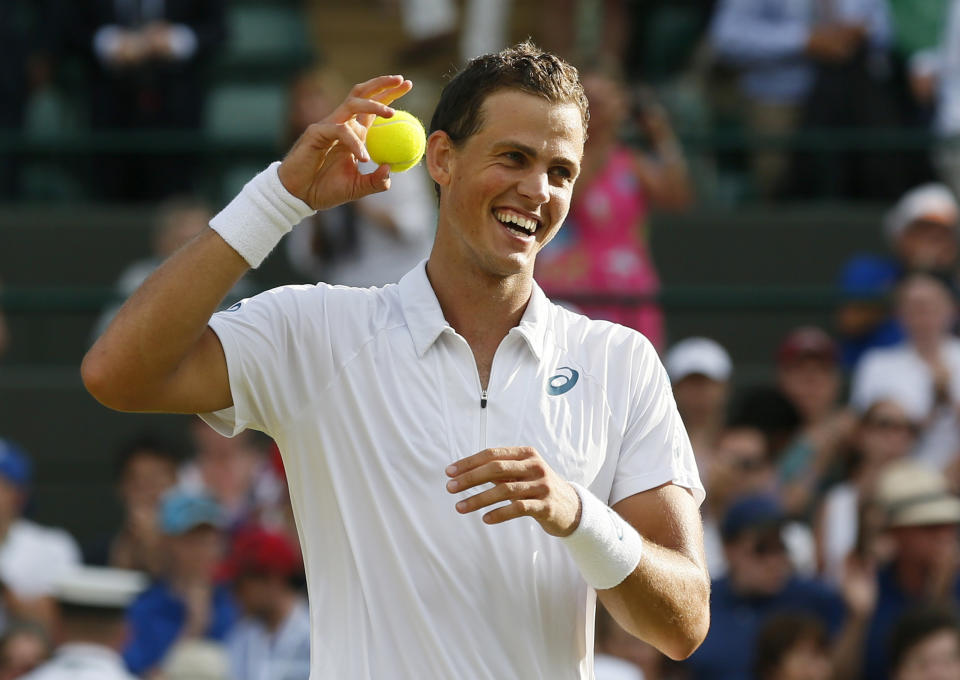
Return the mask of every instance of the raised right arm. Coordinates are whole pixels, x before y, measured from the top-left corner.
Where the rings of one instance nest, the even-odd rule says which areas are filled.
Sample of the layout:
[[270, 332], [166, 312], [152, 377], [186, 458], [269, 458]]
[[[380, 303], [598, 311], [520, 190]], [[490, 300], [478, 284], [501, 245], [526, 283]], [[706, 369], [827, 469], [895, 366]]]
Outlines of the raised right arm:
[[[220, 341], [207, 324], [225, 295], [252, 264], [241, 255], [243, 239], [225, 238], [210, 228], [164, 262], [142, 285], [125, 304], [82, 361], [81, 372], [85, 386], [98, 401], [116, 410], [191, 413], [215, 411], [232, 405], [226, 361]], [[375, 115], [393, 115], [388, 104], [409, 91], [411, 83], [400, 76], [381, 76], [355, 86], [346, 100], [327, 118], [310, 126], [293, 147], [275, 173], [285, 191], [314, 210], [328, 208], [390, 187], [387, 165], [366, 176], [357, 170], [357, 159], [367, 157], [362, 141]], [[254, 219], [246, 220], [240, 232], [259, 228]]]

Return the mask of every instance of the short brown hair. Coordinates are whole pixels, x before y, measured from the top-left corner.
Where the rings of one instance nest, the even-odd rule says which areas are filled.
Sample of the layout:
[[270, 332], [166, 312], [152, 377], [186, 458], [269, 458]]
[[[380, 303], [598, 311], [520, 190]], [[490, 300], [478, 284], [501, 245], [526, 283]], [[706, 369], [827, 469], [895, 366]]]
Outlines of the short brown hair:
[[513, 89], [543, 98], [552, 103], [573, 103], [581, 112], [584, 135], [586, 135], [589, 113], [587, 100], [582, 87], [577, 69], [559, 57], [543, 50], [528, 40], [498, 53], [480, 56], [473, 59], [444, 86], [430, 125], [430, 134], [442, 129], [457, 146], [477, 132], [483, 124], [482, 106], [488, 96], [500, 90]]

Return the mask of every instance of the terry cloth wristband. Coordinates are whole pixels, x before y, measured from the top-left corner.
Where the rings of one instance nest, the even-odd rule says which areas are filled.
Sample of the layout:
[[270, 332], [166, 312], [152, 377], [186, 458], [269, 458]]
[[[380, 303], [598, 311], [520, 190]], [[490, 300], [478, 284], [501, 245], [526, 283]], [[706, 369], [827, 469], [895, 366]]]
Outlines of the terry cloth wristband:
[[216, 232], [254, 268], [258, 267], [286, 233], [304, 219], [315, 212], [310, 206], [287, 191], [277, 175], [280, 161], [276, 161], [249, 181], [238, 195], [208, 223]]
[[639, 533], [615, 511], [581, 485], [570, 482], [581, 499], [581, 512], [580, 523], [573, 533], [560, 539], [565, 544], [587, 583], [599, 591], [617, 586], [630, 575], [639, 563], [643, 553], [643, 541]]

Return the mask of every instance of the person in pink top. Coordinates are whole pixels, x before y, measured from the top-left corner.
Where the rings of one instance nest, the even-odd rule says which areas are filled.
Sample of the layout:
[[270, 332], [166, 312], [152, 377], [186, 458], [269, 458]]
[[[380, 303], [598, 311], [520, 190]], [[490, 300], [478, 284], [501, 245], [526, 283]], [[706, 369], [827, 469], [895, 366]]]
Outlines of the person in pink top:
[[[653, 152], [648, 154], [629, 148], [620, 141], [621, 129], [631, 111], [627, 93], [619, 78], [605, 71], [597, 70], [585, 73], [582, 80], [590, 105], [590, 123], [581, 172], [564, 228], [538, 258], [535, 277], [550, 297], [575, 301], [579, 310], [589, 317], [613, 321], [640, 331], [659, 349], [663, 349], [665, 339], [663, 315], [654, 298], [659, 289], [659, 280], [648, 246], [648, 215], [651, 209], [679, 210], [691, 205], [693, 194], [683, 156], [665, 113], [660, 106], [649, 100], [640, 107], [637, 122], [649, 139]], [[586, 299], [592, 296], [641, 296], [652, 298], [647, 302]]]

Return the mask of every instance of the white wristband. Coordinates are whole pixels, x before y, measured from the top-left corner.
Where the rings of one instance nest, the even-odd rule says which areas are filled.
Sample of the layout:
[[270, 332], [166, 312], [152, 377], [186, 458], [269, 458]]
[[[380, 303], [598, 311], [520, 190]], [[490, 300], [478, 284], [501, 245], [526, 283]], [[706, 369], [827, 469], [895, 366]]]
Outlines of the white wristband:
[[258, 267], [286, 233], [315, 211], [303, 201], [289, 193], [280, 180], [278, 174], [280, 162], [276, 161], [249, 181], [238, 195], [208, 223], [216, 232], [254, 268]]
[[599, 591], [617, 586], [633, 572], [642, 557], [643, 541], [639, 533], [615, 511], [581, 485], [570, 482], [582, 501], [580, 523], [573, 533], [561, 539], [569, 551], [587, 583]]

